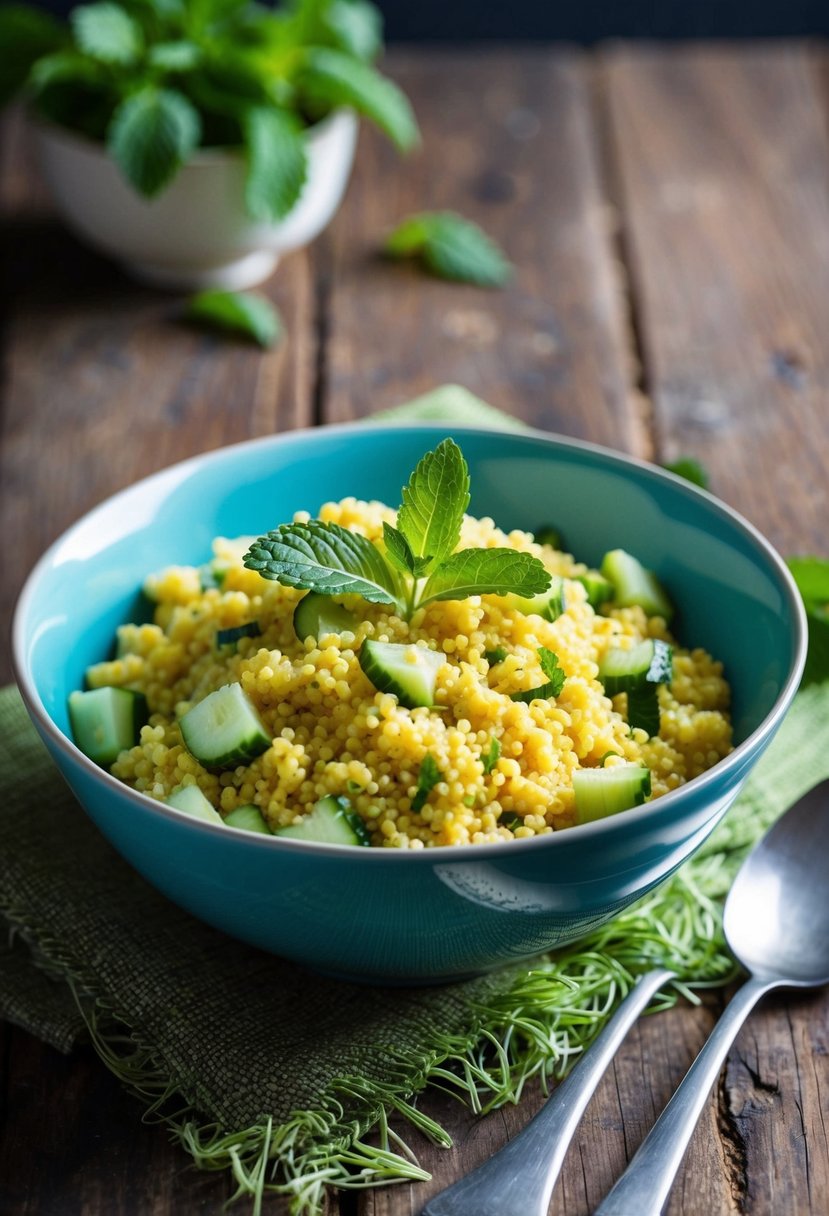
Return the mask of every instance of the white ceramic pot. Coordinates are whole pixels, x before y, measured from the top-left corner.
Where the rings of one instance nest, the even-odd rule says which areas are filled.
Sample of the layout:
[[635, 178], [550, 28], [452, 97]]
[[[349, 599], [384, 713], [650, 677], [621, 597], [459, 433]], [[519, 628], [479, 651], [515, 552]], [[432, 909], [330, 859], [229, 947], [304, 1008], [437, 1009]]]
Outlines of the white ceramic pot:
[[159, 196], [149, 201], [134, 192], [101, 145], [56, 126], [39, 122], [34, 123], [35, 140], [42, 170], [60, 212], [70, 228], [93, 247], [119, 261], [133, 276], [170, 288], [193, 290], [209, 287], [240, 289], [262, 281], [271, 274], [281, 253], [308, 243], [327, 225], [339, 205], [350, 174], [356, 142], [358, 123], [354, 113], [341, 109], [307, 131], [308, 177], [298, 202], [281, 222], [272, 224], [251, 220], [244, 206], [245, 163], [241, 153], [219, 149], [200, 149]]

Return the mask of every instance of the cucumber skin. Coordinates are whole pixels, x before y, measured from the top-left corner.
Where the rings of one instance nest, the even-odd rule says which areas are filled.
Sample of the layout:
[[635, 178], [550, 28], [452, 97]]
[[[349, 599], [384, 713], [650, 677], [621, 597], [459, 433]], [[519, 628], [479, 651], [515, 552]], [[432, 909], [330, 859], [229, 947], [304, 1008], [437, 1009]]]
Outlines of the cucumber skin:
[[[139, 740], [141, 728], [148, 720], [148, 706], [144, 694], [133, 690], [112, 686], [104, 686], [97, 689], [71, 692], [68, 699], [68, 709], [73, 738], [80, 750], [95, 763], [107, 768], [116, 760], [121, 751], [136, 745]], [[131, 698], [131, 730], [128, 738], [126, 734], [116, 736], [111, 746], [105, 750], [95, 749], [87, 740], [88, 731], [94, 728], [94, 718], [101, 720], [101, 713], [111, 713], [111, 710], [98, 710], [96, 706], [108, 703], [114, 696], [120, 699]], [[93, 716], [92, 727], [88, 725], [88, 714]]]
[[[239, 685], [226, 685], [206, 697], [183, 716], [179, 722], [183, 742], [188, 751], [209, 771], [218, 772], [249, 763], [267, 750], [272, 742], [259, 718], [258, 713], [250, 700]], [[198, 722], [204, 714], [202, 708], [210, 699], [224, 693], [225, 689], [238, 687], [240, 691], [236, 695], [244, 698], [243, 706], [251, 715], [251, 730], [239, 745], [217, 755], [205, 755], [197, 739], [193, 739], [192, 719], [188, 727], [187, 719], [194, 714], [198, 714], [195, 733], [201, 736], [202, 730]]]
[[[422, 707], [431, 707], [434, 703], [434, 686], [437, 672], [446, 660], [442, 653], [434, 651], [424, 651], [424, 655], [439, 656], [440, 662], [436, 662], [436, 656], [420, 660], [424, 666], [432, 666], [431, 689], [428, 689], [428, 675], [425, 676], [426, 686], [424, 693], [428, 690], [429, 696], [425, 700], [413, 693], [388, 672], [376, 650], [378, 646], [398, 646], [401, 651], [408, 649], [410, 644], [386, 643], [376, 643], [365, 638], [358, 653], [358, 661], [363, 672], [377, 690], [395, 695], [402, 706], [412, 709]], [[421, 672], [423, 667], [412, 665], [413, 672]], [[424, 648], [415, 648], [419, 651]]]

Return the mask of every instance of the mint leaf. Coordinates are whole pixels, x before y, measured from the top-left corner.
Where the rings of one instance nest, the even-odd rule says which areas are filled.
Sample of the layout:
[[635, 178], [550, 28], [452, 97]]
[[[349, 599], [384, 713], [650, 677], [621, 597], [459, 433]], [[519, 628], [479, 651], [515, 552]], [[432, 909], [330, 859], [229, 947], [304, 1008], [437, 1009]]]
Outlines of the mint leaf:
[[473, 547], [451, 555], [429, 577], [421, 593], [420, 606], [432, 601], [462, 599], [472, 595], [505, 595], [513, 593], [523, 598], [531, 598], [544, 592], [550, 585], [550, 575], [538, 559], [528, 554], [505, 548], [478, 549]]
[[459, 447], [448, 437], [434, 451], [426, 453], [418, 463], [402, 493], [402, 504], [398, 511], [397, 526], [407, 541], [415, 557], [429, 559], [424, 571], [451, 553], [457, 545], [464, 513], [469, 503], [469, 476], [468, 467]]
[[336, 524], [311, 521], [307, 523], [285, 524], [255, 541], [243, 561], [247, 568], [257, 570], [264, 577], [294, 588], [312, 590], [327, 595], [358, 594], [370, 602], [388, 603], [402, 609], [399, 581], [379, 550], [371, 541]]
[[424, 212], [405, 219], [386, 240], [385, 252], [393, 258], [416, 257], [424, 267], [439, 277], [484, 286], [502, 286], [510, 276], [512, 267], [500, 249], [477, 225], [453, 212]]
[[175, 72], [187, 72], [198, 66], [202, 58], [201, 48], [193, 42], [185, 40], [160, 42], [149, 48], [147, 59], [150, 66], [164, 71]]
[[67, 82], [93, 85], [102, 81], [107, 69], [87, 56], [73, 49], [66, 49], [42, 56], [33, 66], [29, 76], [28, 83], [33, 92], [38, 93], [54, 84]]
[[416, 792], [412, 800], [411, 807], [412, 811], [419, 812], [425, 804], [430, 792], [441, 781], [441, 774], [436, 762], [430, 753], [426, 753], [420, 767]]
[[202, 127], [198, 112], [183, 94], [170, 89], [146, 88], [129, 97], [116, 108], [107, 132], [107, 147], [126, 178], [140, 194], [150, 198], [159, 193], [170, 181], [198, 144]]
[[325, 24], [336, 42], [339, 48], [366, 62], [371, 62], [376, 58], [382, 47], [382, 15], [375, 5], [364, 0], [332, 0], [324, 17]]
[[43, 56], [60, 48], [66, 39], [63, 28], [53, 17], [37, 9], [19, 5], [9, 5], [0, 7], [0, 88], [0, 105], [4, 105], [22, 88], [33, 65]]
[[790, 558], [787, 563], [798, 587], [806, 609], [809, 635], [807, 657], [801, 684], [802, 687], [829, 679], [829, 560], [816, 557], [803, 556]]
[[415, 557], [405, 536], [398, 530], [384, 521], [383, 528], [385, 542], [388, 556], [394, 565], [403, 573], [416, 578], [422, 576], [428, 566], [431, 559]]
[[248, 160], [248, 170], [246, 184], [246, 200], [247, 210], [253, 218], [268, 222], [277, 221], [285, 216], [297, 202], [307, 177], [307, 153], [298, 118], [286, 110], [262, 106], [253, 106], [245, 112], [243, 124]]
[[325, 47], [308, 49], [305, 58], [305, 66], [296, 83], [312, 100], [334, 106], [348, 106], [363, 114], [384, 131], [402, 151], [414, 146], [419, 140], [418, 127], [408, 100], [398, 87], [367, 64], [353, 58], [345, 52]]
[[110, 0], [101, 0], [101, 2], [77, 7], [69, 15], [76, 43], [80, 49], [93, 58], [107, 64], [127, 66], [136, 63], [143, 50], [144, 40], [141, 28], [125, 9]]
[[499, 647], [485, 651], [484, 656], [490, 667], [498, 664], [504, 661], [508, 656], [508, 651], [503, 647]]
[[501, 754], [501, 745], [498, 739], [494, 737], [490, 739], [490, 744], [486, 754], [482, 756], [483, 772], [487, 775], [491, 774]]
[[561, 693], [566, 677], [564, 671], [559, 665], [558, 655], [542, 646], [537, 652], [540, 665], [544, 674], [547, 678], [547, 682], [542, 685], [532, 689], [511, 694], [511, 700], [528, 704], [537, 699], [547, 699], [557, 697]]
[[264, 348], [274, 345], [282, 331], [281, 319], [275, 307], [263, 296], [245, 292], [234, 292], [218, 290], [207, 290], [193, 296], [188, 302], [185, 316], [189, 320], [248, 337]]
[[683, 457], [674, 462], [663, 465], [664, 469], [675, 474], [704, 489], [709, 488], [709, 477], [707, 471], [696, 459], [689, 457]]

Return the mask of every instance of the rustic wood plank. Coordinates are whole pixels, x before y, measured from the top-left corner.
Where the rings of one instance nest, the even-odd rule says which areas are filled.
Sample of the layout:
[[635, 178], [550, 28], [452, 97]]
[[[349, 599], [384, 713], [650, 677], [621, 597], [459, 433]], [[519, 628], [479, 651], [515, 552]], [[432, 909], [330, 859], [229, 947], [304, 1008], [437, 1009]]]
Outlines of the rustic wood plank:
[[[70, 237], [57, 221], [41, 190], [25, 193], [32, 172], [19, 169], [26, 149], [22, 135], [13, 126], [3, 192], [3, 298], [9, 302], [5, 319], [5, 388], [0, 425], [0, 517], [6, 539], [0, 618], [5, 624], [25, 574], [44, 548], [75, 518], [109, 494], [174, 461], [235, 441], [311, 423], [315, 358], [314, 307], [310, 260], [306, 252], [287, 258], [265, 289], [281, 309], [291, 339], [265, 353], [245, 342], [198, 332], [180, 322], [183, 299], [141, 287]], [[8, 679], [9, 667], [4, 653], [0, 679]]]
[[[324, 418], [335, 421], [371, 414], [448, 381], [458, 382], [512, 414], [539, 425], [642, 453], [648, 448], [628, 386], [624, 306], [603, 198], [584, 61], [577, 52], [523, 51], [519, 52], [443, 53], [394, 52], [389, 68], [411, 97], [423, 131], [423, 150], [403, 162], [378, 134], [363, 131], [359, 166], [345, 206], [326, 239], [329, 256], [330, 336], [326, 352]], [[432, 280], [412, 267], [385, 263], [377, 254], [385, 233], [407, 214], [426, 209], [454, 209], [481, 224], [505, 249], [516, 267], [512, 283], [500, 292]]]
[[[710, 468], [714, 490], [752, 519], [783, 552], [826, 552], [824, 474], [829, 453], [829, 357], [825, 343], [829, 314], [829, 139], [811, 53], [803, 47], [745, 48], [623, 48], [606, 56], [602, 83], [610, 126], [617, 188], [643, 355], [644, 387], [651, 400], [659, 459], [694, 453]], [[825, 1129], [829, 1066], [824, 1052], [829, 1000], [825, 997], [769, 1002], [752, 1017], [732, 1052], [717, 1095], [683, 1169], [668, 1212], [728, 1210], [822, 1212], [829, 1189], [829, 1157]]]

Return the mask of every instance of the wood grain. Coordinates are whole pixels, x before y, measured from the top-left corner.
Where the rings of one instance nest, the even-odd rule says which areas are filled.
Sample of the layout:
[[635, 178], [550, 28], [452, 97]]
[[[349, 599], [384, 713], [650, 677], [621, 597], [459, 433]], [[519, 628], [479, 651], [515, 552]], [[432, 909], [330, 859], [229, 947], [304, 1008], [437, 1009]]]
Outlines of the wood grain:
[[[413, 100], [423, 131], [423, 151], [404, 162], [376, 133], [363, 132], [360, 166], [342, 211], [323, 246], [328, 258], [329, 335], [326, 349], [324, 416], [329, 421], [368, 415], [448, 381], [461, 383], [493, 404], [531, 423], [643, 453], [647, 445], [629, 390], [624, 303], [601, 186], [590, 97], [582, 58], [575, 52], [525, 51], [518, 53], [395, 53], [390, 67]], [[407, 265], [388, 265], [377, 254], [384, 235], [409, 213], [435, 209], [457, 210], [477, 222], [502, 245], [516, 266], [513, 281], [503, 292], [440, 282]]]

